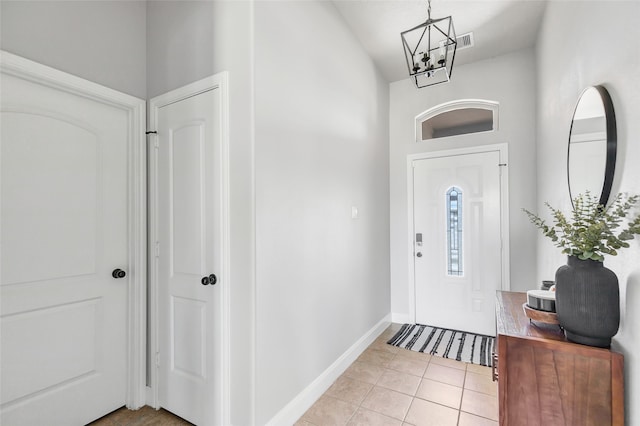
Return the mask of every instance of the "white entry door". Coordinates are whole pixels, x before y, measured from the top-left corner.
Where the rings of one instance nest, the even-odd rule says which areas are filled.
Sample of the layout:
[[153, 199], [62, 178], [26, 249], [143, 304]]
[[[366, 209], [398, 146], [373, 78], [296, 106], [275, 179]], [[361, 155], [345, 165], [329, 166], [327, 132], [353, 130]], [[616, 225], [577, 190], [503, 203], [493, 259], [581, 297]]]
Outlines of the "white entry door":
[[158, 296], [158, 401], [160, 406], [198, 425], [221, 425], [222, 377], [222, 326], [223, 318], [222, 287], [224, 283], [223, 268], [223, 191], [222, 96], [218, 78], [205, 80], [151, 100], [152, 125], [157, 129], [155, 176], [155, 203], [157, 256], [155, 265]]
[[[132, 110], [117, 106], [115, 98], [138, 105], [140, 119], [144, 116], [144, 105], [141, 101], [3, 52], [3, 68], [1, 90], [1, 314], [1, 424], [9, 425], [82, 425], [122, 406], [127, 402], [128, 294], [132, 265], [129, 260], [128, 213], [129, 186], [128, 181], [129, 146], [136, 137], [132, 124]], [[15, 68], [29, 70], [28, 74], [14, 73]], [[6, 71], [10, 60], [13, 72]]]
[[497, 151], [438, 157], [413, 161], [413, 188], [415, 307], [417, 323], [490, 335], [495, 335], [495, 313], [494, 309], [495, 291], [502, 288], [500, 153]]

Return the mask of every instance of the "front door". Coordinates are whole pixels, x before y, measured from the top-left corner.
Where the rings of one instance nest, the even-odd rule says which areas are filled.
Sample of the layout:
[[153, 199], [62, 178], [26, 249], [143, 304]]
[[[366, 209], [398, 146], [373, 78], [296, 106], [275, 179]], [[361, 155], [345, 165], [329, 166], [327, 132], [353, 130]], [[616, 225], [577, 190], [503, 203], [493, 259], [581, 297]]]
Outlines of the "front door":
[[191, 95], [189, 87], [180, 90], [181, 96], [171, 93], [154, 98], [151, 102], [152, 123], [157, 128], [157, 140], [155, 175], [156, 256], [155, 266], [158, 290], [158, 401], [160, 406], [196, 424], [203, 425], [221, 424], [222, 337], [222, 318], [221, 287], [224, 281], [221, 275], [222, 249], [222, 179], [221, 88], [217, 86]]
[[[131, 111], [83, 93], [97, 93], [134, 99], [69, 75], [3, 53], [3, 57], [35, 72], [28, 77], [3, 71], [1, 91], [1, 286], [1, 423], [8, 425], [82, 425], [125, 405], [127, 393], [127, 316], [128, 287], [131, 274], [128, 247], [128, 148], [134, 134], [131, 130]], [[46, 84], [32, 77], [36, 72], [46, 76]], [[56, 86], [58, 79], [68, 85]]]
[[416, 323], [490, 335], [495, 335], [495, 316], [494, 307], [495, 291], [502, 288], [501, 212], [500, 157], [499, 150], [478, 153], [437, 157], [413, 161], [413, 188], [415, 307]]

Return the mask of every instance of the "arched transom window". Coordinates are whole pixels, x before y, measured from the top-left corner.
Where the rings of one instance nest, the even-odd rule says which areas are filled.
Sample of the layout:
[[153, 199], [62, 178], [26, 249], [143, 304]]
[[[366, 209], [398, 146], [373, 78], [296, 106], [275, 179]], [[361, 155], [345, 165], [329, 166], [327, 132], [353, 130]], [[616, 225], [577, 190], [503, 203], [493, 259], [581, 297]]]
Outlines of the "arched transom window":
[[420, 142], [445, 137], [474, 133], [493, 131], [498, 130], [498, 109], [499, 105], [497, 102], [481, 100], [460, 100], [442, 104], [428, 110], [416, 117], [416, 141]]

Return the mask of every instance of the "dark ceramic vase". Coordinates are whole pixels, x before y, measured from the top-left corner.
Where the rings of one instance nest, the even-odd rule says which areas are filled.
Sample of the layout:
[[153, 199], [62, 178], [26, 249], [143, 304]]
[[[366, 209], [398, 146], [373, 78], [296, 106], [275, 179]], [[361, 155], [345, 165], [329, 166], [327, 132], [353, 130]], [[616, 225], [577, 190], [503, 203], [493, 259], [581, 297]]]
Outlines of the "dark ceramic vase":
[[602, 262], [590, 260], [581, 260], [574, 256], [569, 256], [567, 264], [558, 269], [555, 276], [556, 284], [556, 306], [559, 324], [564, 328], [566, 337], [571, 341], [585, 345], [601, 347], [610, 347], [611, 339], [618, 331], [620, 318], [619, 295], [618, 279], [614, 272], [605, 267]]

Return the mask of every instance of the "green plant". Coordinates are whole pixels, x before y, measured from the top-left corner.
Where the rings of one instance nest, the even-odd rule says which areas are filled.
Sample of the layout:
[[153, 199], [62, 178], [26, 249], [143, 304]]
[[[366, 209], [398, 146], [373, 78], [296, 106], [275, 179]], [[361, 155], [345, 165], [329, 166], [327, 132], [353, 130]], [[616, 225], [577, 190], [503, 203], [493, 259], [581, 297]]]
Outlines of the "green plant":
[[629, 196], [625, 194], [618, 194], [610, 204], [606, 207], [599, 204], [598, 198], [587, 192], [577, 196], [574, 200], [574, 208], [569, 220], [561, 211], [552, 207], [549, 203], [545, 203], [552, 213], [553, 225], [549, 225], [537, 215], [525, 209], [522, 210], [528, 215], [531, 222], [542, 231], [543, 235], [550, 238], [556, 246], [562, 248], [562, 252], [571, 256], [576, 256], [582, 260], [589, 259], [602, 262], [605, 254], [615, 256], [619, 249], [629, 247], [628, 241], [634, 239], [635, 234], [640, 234], [640, 215], [636, 216], [633, 220], [629, 220], [623, 225], [630, 210], [637, 202], [639, 198], [637, 195]]

